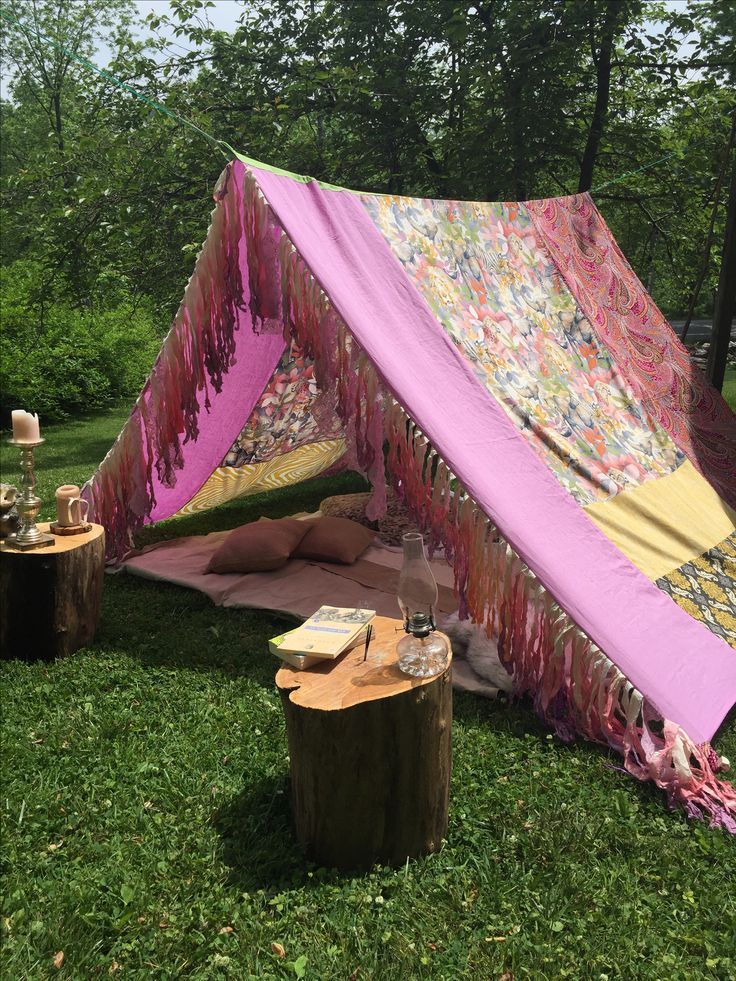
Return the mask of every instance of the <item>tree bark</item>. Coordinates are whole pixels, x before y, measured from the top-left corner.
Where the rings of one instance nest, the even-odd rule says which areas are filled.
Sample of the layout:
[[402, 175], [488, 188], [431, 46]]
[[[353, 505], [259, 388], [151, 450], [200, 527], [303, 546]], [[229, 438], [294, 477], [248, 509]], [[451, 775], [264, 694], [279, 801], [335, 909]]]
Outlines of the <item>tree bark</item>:
[[289, 748], [293, 814], [297, 837], [310, 858], [326, 867], [368, 870], [375, 862], [398, 866], [411, 857], [438, 851], [447, 828], [451, 763], [452, 690], [449, 666], [441, 675], [428, 679], [413, 679], [401, 674], [396, 663], [397, 621], [377, 617], [376, 637], [364, 664], [362, 647], [323, 667], [300, 672], [282, 667], [276, 677], [285, 715]]
[[684, 342], [687, 336], [702, 286], [708, 272], [716, 221], [720, 204], [721, 191], [728, 169], [729, 162], [732, 158], [733, 150], [736, 139], [736, 112], [733, 113], [731, 129], [722, 164], [719, 171], [713, 193], [713, 202], [709, 224], [703, 249], [703, 261], [692, 290], [687, 313], [680, 339]]
[[[104, 573], [104, 532], [101, 526], [93, 524], [91, 532], [74, 537], [58, 538], [53, 545], [25, 551], [12, 550], [6, 546], [0, 547], [0, 590], [4, 598], [0, 608], [0, 648], [3, 658], [19, 658], [25, 660], [51, 659], [68, 655], [92, 642], [99, 621]], [[48, 532], [48, 525], [41, 524], [40, 529]]]
[[720, 392], [723, 387], [728, 350], [736, 302], [736, 159], [732, 159], [731, 176], [725, 236], [715, 308], [714, 320], [706, 369], [707, 377]]
[[593, 57], [596, 64], [596, 99], [581, 165], [578, 189], [578, 193], [590, 190], [592, 183], [592, 176], [607, 117], [610, 98], [611, 66], [614, 42], [619, 13], [619, 3], [608, 3], [603, 26], [600, 47], [597, 55], [593, 51]]

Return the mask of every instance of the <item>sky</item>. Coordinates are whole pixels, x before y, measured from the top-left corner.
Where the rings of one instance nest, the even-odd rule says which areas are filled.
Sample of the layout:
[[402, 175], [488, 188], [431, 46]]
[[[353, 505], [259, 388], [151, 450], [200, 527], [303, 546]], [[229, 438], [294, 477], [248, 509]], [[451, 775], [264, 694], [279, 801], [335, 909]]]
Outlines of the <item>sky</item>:
[[[237, 28], [239, 15], [243, 12], [243, 5], [232, 0], [214, 0], [214, 6], [206, 11], [210, 23], [213, 28], [231, 33]], [[170, 12], [169, 0], [133, 0], [140, 19], [144, 20], [151, 12], [161, 16]], [[170, 55], [183, 54], [185, 50], [193, 50], [184, 37], [176, 38], [173, 31], [161, 31], [162, 36], [170, 40], [171, 44]], [[107, 66], [112, 58], [112, 49], [103, 42], [98, 44], [94, 62], [101, 67]], [[0, 78], [0, 96], [4, 98], [8, 96], [7, 80], [3, 74]], [[142, 38], [149, 38], [154, 35], [144, 26], [133, 33]], [[100, 5], [105, 0], [99, 0]]]
[[[238, 18], [243, 11], [243, 4], [235, 2], [235, 0], [213, 0], [214, 6], [206, 11], [211, 27], [233, 34], [238, 25]], [[142, 20], [151, 13], [161, 15], [169, 12], [169, 0], [134, 0]], [[174, 44], [192, 50], [184, 38], [176, 38], [172, 31], [162, 32], [164, 37], [170, 37]], [[152, 32], [145, 30], [140, 33], [144, 37], [150, 37]], [[181, 48], [175, 47], [172, 54]], [[104, 51], [100, 50], [100, 56]]]

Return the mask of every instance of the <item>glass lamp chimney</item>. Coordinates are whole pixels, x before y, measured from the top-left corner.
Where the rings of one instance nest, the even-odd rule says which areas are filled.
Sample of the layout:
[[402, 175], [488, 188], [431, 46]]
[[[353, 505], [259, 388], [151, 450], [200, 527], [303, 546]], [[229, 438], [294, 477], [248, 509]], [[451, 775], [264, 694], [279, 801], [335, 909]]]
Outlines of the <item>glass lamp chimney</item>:
[[418, 533], [408, 533], [403, 536], [403, 562], [399, 578], [398, 593], [398, 601], [403, 617], [406, 631], [411, 633], [414, 619], [419, 618], [416, 627], [420, 630], [424, 629], [424, 620], [428, 621], [430, 631], [435, 629], [435, 614], [438, 598], [437, 585], [425, 554], [423, 536]]

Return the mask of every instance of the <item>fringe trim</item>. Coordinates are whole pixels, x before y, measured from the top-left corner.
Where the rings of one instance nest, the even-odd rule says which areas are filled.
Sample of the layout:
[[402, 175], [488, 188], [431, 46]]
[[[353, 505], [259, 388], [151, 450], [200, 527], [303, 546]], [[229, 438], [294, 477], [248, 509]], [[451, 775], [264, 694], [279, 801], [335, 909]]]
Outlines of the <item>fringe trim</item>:
[[736, 834], [736, 789], [715, 775], [727, 766], [708, 745], [697, 746], [678, 725], [662, 718], [603, 652], [578, 628], [508, 544], [494, 524], [470, 498], [402, 408], [395, 402], [387, 414], [389, 472], [396, 483], [396, 490], [433, 545], [444, 541], [446, 553], [453, 564], [461, 617], [468, 617], [497, 637], [499, 657], [514, 680], [514, 693], [530, 695], [539, 716], [566, 742], [578, 735], [609, 746], [622, 754], [626, 771], [639, 780], [651, 780], [666, 792], [670, 806], [682, 806], [690, 817], [709, 818], [711, 824]]
[[156, 504], [153, 471], [164, 486], [175, 486], [176, 472], [183, 467], [182, 445], [198, 437], [201, 406], [209, 412], [211, 391], [220, 392], [223, 376], [234, 363], [237, 311], [242, 309], [243, 286], [240, 271], [241, 243], [250, 219], [230, 163], [218, 182], [214, 196], [216, 203], [210, 227], [180, 307], [148, 379], [125, 426], [93, 477], [85, 485], [81, 494], [90, 504], [90, 517], [105, 527], [107, 559], [118, 562], [132, 546], [135, 533], [143, 526]]
[[[278, 312], [286, 341], [294, 339], [314, 364], [315, 375], [321, 394], [314, 411], [318, 419], [336, 413], [345, 430], [348, 464], [365, 473], [374, 490], [366, 511], [370, 519], [381, 517], [386, 509], [386, 487], [383, 451], [383, 389], [369, 360], [337, 314], [316, 280], [278, 223], [251, 174], [245, 173], [244, 196], [254, 217], [248, 255], [258, 269], [251, 274], [251, 287], [260, 290], [254, 314], [267, 329], [272, 329]], [[262, 283], [269, 281], [281, 285], [277, 304], [275, 292], [268, 293]]]

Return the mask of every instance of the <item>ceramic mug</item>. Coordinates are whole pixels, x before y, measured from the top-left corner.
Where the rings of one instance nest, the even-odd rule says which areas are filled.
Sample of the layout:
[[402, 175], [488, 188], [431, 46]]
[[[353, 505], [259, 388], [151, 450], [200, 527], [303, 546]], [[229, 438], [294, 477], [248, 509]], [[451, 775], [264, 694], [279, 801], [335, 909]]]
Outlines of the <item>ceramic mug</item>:
[[78, 526], [86, 522], [89, 505], [87, 501], [80, 497], [80, 488], [75, 485], [62, 485], [56, 491], [57, 522], [59, 526], [66, 527]]

